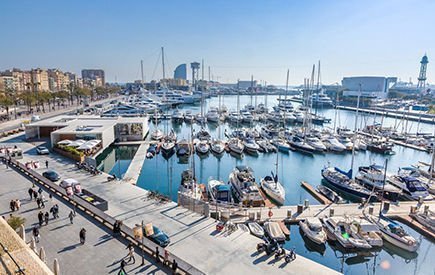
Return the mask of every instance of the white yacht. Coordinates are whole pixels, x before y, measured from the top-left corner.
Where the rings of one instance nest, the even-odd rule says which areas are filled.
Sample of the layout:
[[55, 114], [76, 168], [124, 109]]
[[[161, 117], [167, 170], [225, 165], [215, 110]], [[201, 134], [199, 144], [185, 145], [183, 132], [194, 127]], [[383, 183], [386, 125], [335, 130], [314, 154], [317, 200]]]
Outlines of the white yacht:
[[223, 153], [225, 149], [225, 144], [222, 140], [216, 139], [215, 139], [211, 141], [211, 145], [210, 147], [211, 151], [218, 155]]
[[278, 179], [277, 175], [273, 175], [271, 176], [267, 176], [261, 179], [260, 182], [262, 188], [266, 194], [268, 196], [273, 200], [278, 203], [278, 204], [283, 205], [285, 200], [285, 190], [281, 183], [278, 180]]
[[323, 220], [325, 226], [331, 239], [336, 240], [345, 248], [371, 249], [369, 248], [373, 247], [365, 240], [355, 234], [351, 230], [348, 222], [346, 222], [344, 218], [334, 217], [330, 217]]
[[232, 186], [232, 190], [236, 198], [240, 202], [244, 205], [251, 206], [264, 206], [265, 204], [264, 199], [261, 194], [255, 181], [252, 169], [246, 166], [237, 166], [231, 173], [229, 176], [229, 181]]
[[218, 109], [214, 107], [211, 107], [208, 111], [206, 115], [207, 121], [210, 122], [214, 123], [218, 123], [220, 118], [219, 115]]
[[303, 221], [300, 221], [299, 224], [300, 229], [301, 229], [305, 236], [307, 236], [310, 240], [319, 245], [324, 244], [327, 240], [327, 235], [319, 219], [317, 218], [307, 218]]
[[335, 137], [331, 136], [325, 137], [327, 138], [322, 139], [322, 141], [328, 150], [335, 152], [342, 152], [347, 149], [346, 148], [344, 145], [339, 142], [338, 141]]

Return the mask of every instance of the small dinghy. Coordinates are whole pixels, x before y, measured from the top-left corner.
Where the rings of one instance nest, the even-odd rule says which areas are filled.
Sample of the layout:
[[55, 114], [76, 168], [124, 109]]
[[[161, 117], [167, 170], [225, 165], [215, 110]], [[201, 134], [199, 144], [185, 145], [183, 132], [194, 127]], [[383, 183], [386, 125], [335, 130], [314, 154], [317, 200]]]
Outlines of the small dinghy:
[[289, 237], [290, 235], [290, 231], [283, 221], [280, 221], [279, 224], [282, 231], [286, 237]]
[[265, 233], [264, 230], [258, 223], [254, 222], [250, 222], [249, 224], [248, 222], [248, 226], [250, 230], [251, 234], [258, 237], [262, 239], [263, 238]]
[[238, 224], [237, 227], [243, 232], [250, 232], [249, 228], [244, 224]]
[[264, 228], [265, 230], [268, 234], [270, 238], [275, 240], [279, 242], [283, 242], [287, 239], [281, 229], [280, 225], [276, 222], [267, 222], [264, 224]]

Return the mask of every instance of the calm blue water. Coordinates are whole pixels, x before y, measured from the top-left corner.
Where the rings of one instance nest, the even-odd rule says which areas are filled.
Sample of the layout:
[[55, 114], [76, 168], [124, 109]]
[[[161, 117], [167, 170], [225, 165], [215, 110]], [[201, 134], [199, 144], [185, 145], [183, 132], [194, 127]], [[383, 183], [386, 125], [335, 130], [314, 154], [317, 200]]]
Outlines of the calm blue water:
[[[435, 274], [435, 265], [430, 261], [434, 258], [433, 244], [413, 230], [405, 226], [411, 234], [423, 242], [416, 254], [410, 254], [396, 249], [387, 244], [382, 250], [375, 252], [360, 252], [356, 254], [344, 254], [332, 245], [327, 244], [323, 250], [306, 241], [301, 237], [298, 226], [291, 226], [291, 240], [286, 243], [287, 248], [295, 247], [297, 253], [336, 270], [348, 274]], [[307, 198], [311, 204], [319, 204], [316, 200], [299, 185], [303, 179], [315, 187], [321, 183], [320, 169], [329, 162], [344, 169], [350, 169], [351, 154], [329, 154], [309, 156], [294, 152], [287, 154], [279, 154], [279, 178], [286, 190], [286, 205], [302, 203]], [[257, 180], [273, 171], [276, 158], [276, 154], [260, 154], [256, 157], [245, 155], [240, 160], [226, 153], [220, 158], [216, 158], [211, 152], [207, 157], [199, 158], [195, 153], [195, 165], [198, 181], [205, 184], [211, 178], [228, 181], [228, 175], [236, 165], [245, 164], [253, 168]], [[174, 155], [167, 160], [160, 154], [154, 158], [145, 161], [138, 180], [137, 186], [167, 194], [175, 201], [182, 171], [189, 168], [189, 164]], [[388, 171], [395, 172], [399, 167], [413, 164], [420, 160], [430, 162], [430, 154], [401, 147], [395, 146], [396, 155], [386, 156], [365, 152], [358, 152], [355, 157], [355, 167], [374, 163], [383, 164], [386, 158], [389, 158]], [[173, 125], [171, 121], [164, 121], [157, 126], [166, 132], [173, 127], [179, 139], [184, 138], [190, 138], [190, 127], [185, 124], [179, 126]], [[355, 113], [347, 111], [339, 111], [337, 126], [346, 126], [353, 129]], [[226, 96], [223, 103], [230, 109], [236, 109], [236, 96]], [[319, 110], [319, 113], [329, 118], [334, 119], [334, 109]], [[373, 116], [361, 115], [362, 127], [365, 123], [372, 124], [374, 120]], [[211, 98], [205, 104], [205, 111], [210, 106], [218, 106], [218, 98]], [[398, 121], [392, 118], [385, 118], [382, 123], [387, 126], [397, 125]], [[421, 125], [419, 131], [434, 132], [434, 125]], [[250, 103], [250, 96], [240, 96], [240, 107]], [[209, 124], [207, 126], [212, 135], [217, 137], [220, 129]], [[267, 101], [269, 108], [276, 104], [276, 97], [269, 97]], [[221, 126], [221, 137], [226, 129], [231, 132], [233, 128], [226, 124]], [[200, 106], [188, 106], [195, 114], [200, 112]], [[411, 122], [407, 125], [415, 132], [417, 128], [417, 122]], [[264, 96], [257, 97], [257, 103], [264, 102]], [[199, 126], [194, 124], [193, 129], [198, 130]], [[151, 131], [156, 126], [150, 123]], [[381, 118], [377, 117], [376, 122], [381, 122]], [[274, 265], [282, 265], [282, 260]], [[333, 123], [324, 126], [334, 127]], [[291, 268], [291, 262], [288, 267], [282, 268]], [[273, 261], [271, 257], [268, 261]]]
[[139, 146], [110, 146], [104, 150], [101, 154], [97, 156], [96, 161], [97, 159], [97, 165], [98, 169], [107, 173], [111, 174], [115, 174], [118, 178], [122, 178], [126, 172]]

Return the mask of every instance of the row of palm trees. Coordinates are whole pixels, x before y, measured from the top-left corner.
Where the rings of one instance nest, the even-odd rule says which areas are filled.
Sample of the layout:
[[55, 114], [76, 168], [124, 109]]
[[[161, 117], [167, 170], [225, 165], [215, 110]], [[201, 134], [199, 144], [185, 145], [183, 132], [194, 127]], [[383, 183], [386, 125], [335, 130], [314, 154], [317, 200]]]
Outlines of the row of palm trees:
[[0, 106], [5, 109], [7, 119], [11, 119], [9, 109], [14, 108], [14, 112], [15, 120], [17, 117], [17, 108], [20, 106], [26, 106], [27, 112], [31, 113], [33, 110], [45, 112], [47, 106], [49, 110], [62, 108], [76, 104], [77, 105], [81, 104], [84, 98], [90, 98], [90, 102], [96, 100], [97, 98], [106, 97], [119, 91], [119, 88], [109, 87], [97, 87], [93, 89], [83, 88], [71, 84], [68, 85], [68, 89], [55, 92], [45, 91], [29, 92], [31, 91], [16, 91], [13, 89], [8, 88], [3, 91], [0, 91]]

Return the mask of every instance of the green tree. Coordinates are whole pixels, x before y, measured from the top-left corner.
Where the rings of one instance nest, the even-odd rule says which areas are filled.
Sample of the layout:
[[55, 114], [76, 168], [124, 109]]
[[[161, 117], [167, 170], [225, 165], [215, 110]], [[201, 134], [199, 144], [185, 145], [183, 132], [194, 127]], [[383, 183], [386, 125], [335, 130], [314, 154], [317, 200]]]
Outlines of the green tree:
[[9, 111], [11, 105], [12, 107], [15, 103], [13, 97], [8, 93], [4, 91], [1, 91], [0, 94], [0, 104], [6, 111], [8, 120], [10, 118]]

